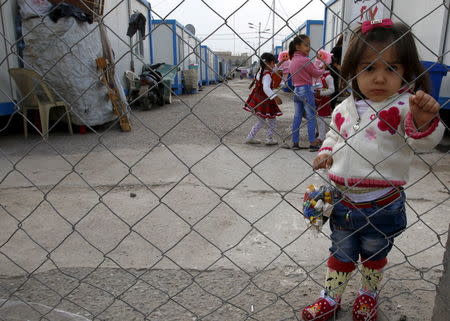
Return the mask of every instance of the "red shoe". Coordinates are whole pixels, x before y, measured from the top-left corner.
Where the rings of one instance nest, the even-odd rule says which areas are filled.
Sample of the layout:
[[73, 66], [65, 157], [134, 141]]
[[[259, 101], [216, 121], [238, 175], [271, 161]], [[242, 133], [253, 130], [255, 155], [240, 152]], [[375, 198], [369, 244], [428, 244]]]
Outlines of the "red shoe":
[[354, 303], [352, 313], [353, 317], [353, 321], [377, 321], [377, 306], [378, 306], [376, 297], [366, 294], [360, 294], [356, 299]]
[[312, 320], [317, 321], [325, 321], [331, 319], [336, 313], [340, 309], [340, 304], [338, 303], [333, 304], [328, 300], [322, 297], [321, 297], [312, 304], [304, 308], [302, 312], [302, 317], [304, 321], [308, 321]]

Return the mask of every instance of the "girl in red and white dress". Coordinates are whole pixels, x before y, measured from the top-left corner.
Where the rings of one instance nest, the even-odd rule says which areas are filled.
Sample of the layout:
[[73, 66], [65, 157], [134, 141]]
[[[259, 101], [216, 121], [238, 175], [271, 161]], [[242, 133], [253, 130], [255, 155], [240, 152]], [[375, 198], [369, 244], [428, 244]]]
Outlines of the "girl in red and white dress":
[[262, 142], [258, 140], [255, 137], [259, 130], [267, 123], [268, 126], [265, 145], [275, 145], [279, 143], [272, 138], [276, 127], [276, 117], [281, 116], [282, 112], [278, 106], [282, 101], [272, 89], [272, 74], [276, 65], [276, 60], [274, 55], [270, 53], [263, 53], [260, 58], [260, 67], [250, 87], [255, 86], [249, 96], [244, 107], [244, 109], [255, 114], [259, 119], [257, 123], [252, 127], [244, 143], [251, 144], [258, 144]]
[[335, 92], [334, 81], [332, 76], [327, 66], [325, 73], [320, 76], [319, 81], [320, 81], [319, 85], [315, 90], [315, 102], [317, 110], [318, 117], [317, 121], [318, 127], [318, 138], [321, 144], [324, 141], [327, 130], [328, 132], [329, 126], [326, 117], [330, 117], [332, 113], [331, 102], [331, 95]]

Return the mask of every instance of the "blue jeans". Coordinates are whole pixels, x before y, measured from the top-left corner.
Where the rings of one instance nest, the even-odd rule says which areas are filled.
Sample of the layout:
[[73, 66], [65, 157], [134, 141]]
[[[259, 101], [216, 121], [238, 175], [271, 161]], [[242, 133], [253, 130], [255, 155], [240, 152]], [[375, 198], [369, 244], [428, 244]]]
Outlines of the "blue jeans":
[[299, 143], [299, 131], [302, 119], [304, 112], [306, 112], [308, 135], [309, 142], [311, 143], [315, 140], [316, 132], [316, 108], [315, 104], [314, 93], [311, 85], [302, 85], [304, 86], [295, 87], [294, 92], [294, 98], [295, 112], [292, 127], [292, 143]]
[[365, 260], [369, 260], [373, 261], [385, 258], [392, 249], [394, 238], [399, 235], [406, 227], [405, 195], [402, 190], [401, 196], [389, 204], [384, 206], [374, 205], [369, 208], [350, 208], [340, 203], [335, 204], [330, 219], [332, 245], [330, 248], [331, 255], [343, 262], [357, 262], [359, 257]]

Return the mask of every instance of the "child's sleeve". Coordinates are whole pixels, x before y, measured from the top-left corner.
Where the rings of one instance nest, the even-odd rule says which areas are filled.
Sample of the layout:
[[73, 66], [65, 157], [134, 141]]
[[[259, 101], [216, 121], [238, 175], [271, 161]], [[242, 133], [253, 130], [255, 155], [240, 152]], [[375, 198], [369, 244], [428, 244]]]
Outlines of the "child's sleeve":
[[327, 86], [327, 88], [320, 89], [320, 96], [329, 96], [335, 92], [334, 82], [332, 76], [330, 75], [328, 75], [325, 79]]
[[331, 155], [333, 152], [333, 148], [337, 142], [340, 136], [339, 131], [336, 125], [335, 120], [336, 114], [340, 112], [341, 108], [340, 109], [341, 105], [340, 103], [334, 110], [332, 114], [331, 120], [328, 132], [326, 133], [326, 137], [322, 144], [321, 148], [319, 150], [318, 155], [326, 154]]
[[271, 88], [272, 78], [270, 74], [265, 74], [262, 79], [263, 89], [264, 93], [271, 99], [275, 98], [277, 95]]
[[440, 120], [438, 116], [431, 120], [429, 127], [424, 131], [419, 131], [416, 127], [411, 113], [408, 111], [404, 120], [405, 136], [409, 145], [416, 151], [425, 151], [433, 149], [441, 140], [443, 136], [445, 131], [445, 127]]
[[309, 62], [305, 67], [306, 71], [314, 78], [317, 78], [321, 76], [325, 71], [325, 70], [317, 68], [312, 62]]

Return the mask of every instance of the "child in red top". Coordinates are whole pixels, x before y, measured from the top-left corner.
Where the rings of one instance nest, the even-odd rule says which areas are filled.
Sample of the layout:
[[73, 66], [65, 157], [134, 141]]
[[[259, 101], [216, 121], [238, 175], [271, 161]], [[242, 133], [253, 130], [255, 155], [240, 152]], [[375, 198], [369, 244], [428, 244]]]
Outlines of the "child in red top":
[[317, 110], [318, 120], [317, 118], [318, 132], [318, 139], [320, 140], [320, 144], [324, 141], [326, 132], [328, 131], [329, 127], [325, 117], [330, 117], [332, 112], [331, 103], [331, 95], [335, 92], [334, 81], [329, 70], [326, 70], [324, 74], [321, 75], [319, 79], [320, 81], [319, 87], [315, 88], [315, 102]]
[[255, 114], [259, 119], [257, 123], [253, 126], [246, 139], [245, 143], [250, 144], [257, 144], [262, 143], [254, 137], [265, 124], [267, 120], [268, 125], [266, 145], [276, 145], [278, 142], [272, 138], [276, 127], [276, 117], [281, 116], [282, 113], [278, 106], [282, 101], [272, 89], [272, 73], [276, 63], [276, 60], [274, 55], [270, 53], [262, 53], [260, 61], [260, 67], [250, 87], [251, 88], [255, 83], [255, 86], [249, 96], [244, 107], [244, 109]]

